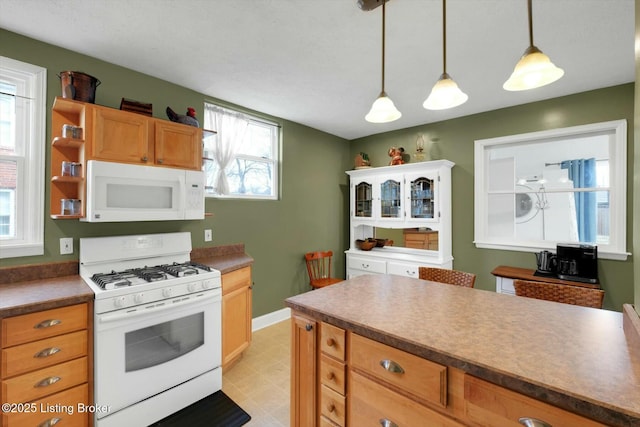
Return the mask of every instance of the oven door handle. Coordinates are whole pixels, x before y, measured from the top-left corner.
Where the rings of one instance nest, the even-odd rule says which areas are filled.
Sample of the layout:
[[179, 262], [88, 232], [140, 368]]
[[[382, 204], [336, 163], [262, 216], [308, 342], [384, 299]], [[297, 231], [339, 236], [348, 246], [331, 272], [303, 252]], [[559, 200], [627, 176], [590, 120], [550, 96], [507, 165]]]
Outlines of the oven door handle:
[[166, 302], [161, 305], [157, 303], [147, 308], [143, 307], [139, 307], [136, 309], [120, 311], [114, 313], [110, 313], [99, 315], [98, 319], [100, 323], [109, 323], [124, 319], [128, 319], [145, 315], [158, 313], [189, 305], [217, 303], [221, 301], [221, 297], [219, 292], [208, 295], [199, 295], [192, 295], [184, 297], [178, 297], [170, 301], [172, 302]]

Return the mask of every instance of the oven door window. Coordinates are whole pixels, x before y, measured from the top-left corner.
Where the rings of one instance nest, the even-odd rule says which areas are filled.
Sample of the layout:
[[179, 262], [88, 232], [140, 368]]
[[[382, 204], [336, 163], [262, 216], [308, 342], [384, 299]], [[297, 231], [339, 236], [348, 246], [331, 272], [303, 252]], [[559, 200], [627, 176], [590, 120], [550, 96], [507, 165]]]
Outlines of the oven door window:
[[130, 372], [156, 366], [179, 357], [195, 349], [204, 345], [204, 313], [200, 312], [195, 314], [136, 330], [129, 332], [125, 334], [125, 371]]

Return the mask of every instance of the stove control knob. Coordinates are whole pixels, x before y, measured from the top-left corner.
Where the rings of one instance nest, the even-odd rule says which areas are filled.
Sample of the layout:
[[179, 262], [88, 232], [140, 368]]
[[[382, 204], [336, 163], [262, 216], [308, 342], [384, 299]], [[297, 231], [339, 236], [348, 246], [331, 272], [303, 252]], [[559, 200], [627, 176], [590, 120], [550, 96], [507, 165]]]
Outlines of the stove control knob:
[[139, 293], [134, 295], [134, 302], [140, 304], [138, 303], [142, 303], [144, 300], [144, 293]]
[[168, 287], [169, 288], [164, 288], [162, 291], [162, 295], [167, 298], [172, 296], [172, 288]]
[[212, 281], [210, 280], [204, 280], [202, 283], [202, 288], [206, 290], [207, 289], [211, 288]]
[[189, 283], [187, 286], [188, 291], [191, 292], [195, 292], [197, 290], [198, 284], [197, 282], [192, 282], [194, 283]]
[[122, 296], [114, 298], [114, 306], [118, 308], [124, 307], [124, 306], [126, 302], [126, 298], [125, 296]]

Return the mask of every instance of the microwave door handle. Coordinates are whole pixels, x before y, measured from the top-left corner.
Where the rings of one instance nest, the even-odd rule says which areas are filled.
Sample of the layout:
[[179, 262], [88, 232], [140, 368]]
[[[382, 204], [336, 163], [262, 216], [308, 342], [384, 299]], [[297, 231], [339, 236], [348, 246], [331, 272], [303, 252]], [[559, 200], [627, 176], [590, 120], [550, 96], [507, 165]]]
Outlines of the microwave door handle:
[[181, 218], [184, 219], [186, 215], [186, 195], [187, 191], [186, 184], [186, 173], [182, 173], [184, 174], [179, 175], [178, 179], [179, 187], [179, 213]]

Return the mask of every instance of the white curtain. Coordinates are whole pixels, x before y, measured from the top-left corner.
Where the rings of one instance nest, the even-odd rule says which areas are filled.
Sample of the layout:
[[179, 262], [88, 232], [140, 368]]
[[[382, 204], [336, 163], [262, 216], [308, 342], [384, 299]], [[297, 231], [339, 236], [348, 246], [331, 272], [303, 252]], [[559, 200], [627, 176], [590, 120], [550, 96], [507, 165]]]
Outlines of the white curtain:
[[219, 167], [214, 185], [218, 194], [224, 195], [229, 194], [229, 188], [226, 173], [226, 169], [236, 156], [237, 150], [243, 139], [249, 123], [249, 118], [242, 113], [231, 111], [211, 104], [205, 103], [205, 123], [211, 124], [213, 130], [217, 132], [216, 141], [213, 145], [212, 150], [212, 154]]

